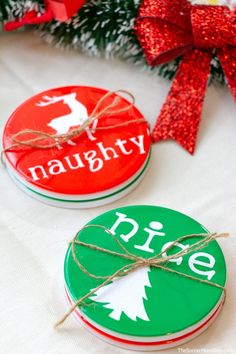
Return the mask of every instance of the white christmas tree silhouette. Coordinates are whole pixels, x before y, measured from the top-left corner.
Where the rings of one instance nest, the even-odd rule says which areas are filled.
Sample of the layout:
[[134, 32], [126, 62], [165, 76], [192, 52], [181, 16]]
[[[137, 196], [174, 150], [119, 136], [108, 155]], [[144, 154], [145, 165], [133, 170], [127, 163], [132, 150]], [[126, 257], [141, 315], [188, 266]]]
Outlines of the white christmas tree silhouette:
[[123, 313], [132, 320], [135, 321], [139, 318], [146, 321], [149, 321], [149, 319], [144, 306], [143, 300], [147, 299], [145, 290], [145, 286], [151, 287], [148, 274], [151, 268], [147, 267], [142, 267], [126, 275], [116, 279], [109, 284], [101, 288], [91, 296], [91, 300], [101, 303], [105, 303], [103, 307], [114, 310], [108, 315], [112, 318], [118, 321]]

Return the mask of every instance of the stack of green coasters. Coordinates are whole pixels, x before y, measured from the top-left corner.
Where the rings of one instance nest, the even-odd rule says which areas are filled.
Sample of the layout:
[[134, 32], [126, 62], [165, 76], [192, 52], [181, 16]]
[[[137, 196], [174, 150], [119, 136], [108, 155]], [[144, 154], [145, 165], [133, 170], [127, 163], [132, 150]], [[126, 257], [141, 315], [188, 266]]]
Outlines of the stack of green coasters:
[[[85, 295], [85, 300], [75, 308], [74, 314], [81, 324], [92, 333], [109, 343], [128, 349], [139, 350], [152, 350], [165, 349], [181, 345], [202, 333], [217, 317], [223, 305], [225, 296], [226, 266], [222, 251], [218, 243], [214, 240], [199, 248], [196, 244], [209, 235], [206, 229], [196, 221], [189, 217], [176, 211], [156, 206], [129, 206], [109, 211], [92, 220], [77, 235], [74, 243], [70, 245], [66, 255], [64, 269], [66, 295], [70, 306], [75, 305]], [[157, 255], [161, 262], [154, 266], [144, 261]], [[138, 258], [143, 264], [130, 271]], [[111, 280], [110, 276], [124, 268], [123, 274], [119, 274]], [[97, 249], [87, 247], [87, 244], [95, 245]], [[113, 254], [106, 252], [102, 249], [111, 250]], [[185, 235], [194, 235], [186, 238], [181, 237]], [[118, 257], [116, 253], [123, 255]]]

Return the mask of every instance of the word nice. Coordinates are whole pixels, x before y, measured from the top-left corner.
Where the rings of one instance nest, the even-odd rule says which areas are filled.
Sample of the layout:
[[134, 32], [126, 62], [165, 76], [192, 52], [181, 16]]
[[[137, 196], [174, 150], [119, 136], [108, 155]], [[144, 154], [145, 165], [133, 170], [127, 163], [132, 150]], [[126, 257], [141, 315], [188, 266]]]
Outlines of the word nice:
[[[192, 272], [204, 276], [210, 281], [215, 274], [214, 266], [215, 264], [215, 258], [211, 254], [204, 252], [200, 251], [187, 256], [188, 260], [188, 265]], [[118, 230], [118, 235], [123, 241], [128, 242], [132, 238], [138, 233], [139, 229], [139, 225], [137, 221], [129, 217], [125, 213], [116, 212], [117, 220], [110, 229], [111, 232], [116, 235]], [[148, 253], [153, 253], [158, 251], [154, 250], [151, 246], [153, 239], [157, 237], [167, 237], [164, 231], [164, 225], [158, 221], [155, 220], [150, 222], [143, 230], [143, 244], [135, 244], [134, 247], [135, 248]], [[125, 234], [121, 234], [119, 231], [120, 225], [124, 224], [129, 225], [131, 230]], [[162, 247], [161, 252], [163, 252], [162, 257], [167, 257], [166, 250], [174, 242], [166, 242]], [[187, 244], [176, 243], [175, 247], [176, 246], [180, 251], [186, 249], [191, 245]], [[181, 265], [183, 261], [183, 257], [179, 257], [168, 261], [171, 262], [176, 263], [177, 266]]]
[[[37, 181], [43, 178], [47, 178], [51, 175], [58, 175], [62, 173], [65, 173], [69, 170], [75, 170], [80, 168], [84, 168], [88, 167], [91, 172], [96, 172], [102, 169], [105, 162], [114, 159], [118, 159], [122, 155], [130, 155], [136, 150], [141, 155], [146, 153], [144, 146], [144, 135], [137, 135], [139, 136], [131, 137], [126, 140], [117, 138], [113, 146], [106, 147], [103, 142], [99, 142], [95, 143], [97, 150], [91, 150], [81, 153], [76, 153], [70, 156], [64, 156], [62, 160], [55, 159], [49, 160], [46, 164], [48, 168], [41, 165], [38, 165], [28, 168], [33, 180]], [[128, 149], [126, 145], [132, 143], [132, 147]]]

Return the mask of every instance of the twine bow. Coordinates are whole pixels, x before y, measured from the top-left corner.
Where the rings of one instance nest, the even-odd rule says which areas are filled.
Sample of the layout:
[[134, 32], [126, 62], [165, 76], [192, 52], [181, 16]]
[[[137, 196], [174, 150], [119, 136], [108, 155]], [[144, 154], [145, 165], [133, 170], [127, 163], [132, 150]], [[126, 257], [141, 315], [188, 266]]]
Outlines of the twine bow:
[[153, 130], [152, 136], [154, 141], [170, 139], [176, 140], [181, 145], [190, 153], [194, 153], [197, 135], [207, 83], [210, 71], [210, 65], [214, 52], [219, 59], [229, 86], [236, 101], [236, 10], [232, 11], [225, 6], [192, 5], [186, 0], [144, 0], [141, 4], [136, 24], [136, 32], [148, 63], [153, 66], [166, 63], [182, 55], [183, 56], [167, 98], [162, 108], [158, 119]]
[[[78, 127], [70, 130], [65, 134], [52, 134], [36, 130], [30, 129], [25, 129], [18, 132], [11, 137], [13, 144], [3, 149], [1, 156], [1, 160], [4, 165], [3, 156], [5, 152], [9, 151], [16, 147], [23, 146], [35, 148], [40, 149], [48, 149], [58, 147], [74, 138], [79, 136], [88, 129], [95, 122], [93, 121], [100, 119], [103, 115], [111, 116], [128, 111], [133, 107], [135, 103], [135, 99], [133, 95], [129, 92], [125, 90], [121, 90], [112, 91], [108, 92], [103, 96], [99, 100], [96, 105], [92, 112], [86, 121]], [[96, 127], [96, 130], [107, 130], [125, 126], [135, 123], [148, 123], [143, 117], [139, 119], [133, 119], [129, 120], [119, 123], [111, 125]], [[131, 99], [131, 103], [122, 108], [116, 108], [120, 102], [120, 96], [115, 96], [111, 103], [104, 106], [104, 102], [113, 95], [119, 93], [125, 94]], [[30, 134], [37, 136], [29, 139], [23, 139], [20, 137], [26, 137]]]
[[[59, 326], [69, 317], [71, 313], [87, 299], [101, 288], [118, 277], [125, 276], [130, 273], [141, 267], [147, 266], [156, 268], [179, 275], [183, 277], [197, 281], [221, 289], [224, 293], [224, 299], [226, 291], [225, 287], [213, 282], [195, 277], [164, 266], [170, 261], [199, 250], [207, 246], [211, 242], [220, 237], [225, 237], [229, 235], [226, 233], [209, 233], [193, 234], [182, 236], [177, 239], [164, 250], [152, 257], [148, 258], [143, 258], [132, 253], [126, 249], [109, 229], [101, 225], [90, 224], [83, 227], [77, 234], [71, 242], [71, 248], [73, 259], [82, 272], [88, 276], [97, 280], [103, 280], [101, 284], [87, 293], [75, 302], [75, 303], [63, 317], [55, 324], [55, 328]], [[75, 247], [77, 245], [82, 246], [120, 258], [126, 259], [132, 262], [125, 265], [116, 271], [111, 275], [100, 276], [89, 272], [80, 262], [76, 254]], [[100, 228], [111, 235], [113, 239], [118, 245], [124, 253], [121, 253], [81, 241], [79, 238], [82, 231], [88, 228]], [[200, 236], [200, 240], [189, 246], [189, 247], [168, 256], [163, 257], [163, 254], [172, 249], [179, 243], [188, 239], [195, 238]]]

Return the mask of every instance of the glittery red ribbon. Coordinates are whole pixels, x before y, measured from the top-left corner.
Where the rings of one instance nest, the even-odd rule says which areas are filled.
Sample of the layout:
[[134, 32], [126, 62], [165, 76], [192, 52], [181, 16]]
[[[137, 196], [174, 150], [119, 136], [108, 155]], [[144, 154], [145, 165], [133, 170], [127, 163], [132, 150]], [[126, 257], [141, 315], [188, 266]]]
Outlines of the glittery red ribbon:
[[214, 50], [220, 61], [231, 92], [236, 100], [236, 13], [224, 6], [191, 5], [187, 0], [144, 0], [141, 5], [136, 23], [137, 36], [144, 51], [148, 63], [152, 66], [168, 62], [182, 55], [183, 57], [178, 69], [166, 101], [163, 106], [152, 133], [153, 141], [171, 139], [175, 140], [193, 155], [195, 147], [205, 93], [210, 70], [210, 65]]
[[86, 0], [45, 0], [45, 13], [41, 14], [34, 10], [28, 11], [25, 14], [22, 18], [18, 18], [13, 21], [7, 22], [4, 26], [4, 31], [11, 31], [26, 25], [32, 25], [39, 24], [52, 21], [54, 19], [63, 22], [69, 19], [82, 7]]

